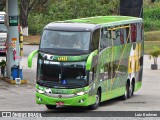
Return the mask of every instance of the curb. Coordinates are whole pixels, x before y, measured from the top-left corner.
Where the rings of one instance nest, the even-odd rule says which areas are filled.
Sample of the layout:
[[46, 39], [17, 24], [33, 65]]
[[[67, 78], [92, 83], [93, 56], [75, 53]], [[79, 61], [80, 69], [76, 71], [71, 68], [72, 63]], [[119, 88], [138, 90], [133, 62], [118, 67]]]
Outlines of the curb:
[[[0, 79], [11, 84], [16, 84], [15, 80], [10, 79], [5, 77], [0, 77]], [[26, 80], [21, 80], [21, 83], [19, 84], [27, 84], [29, 82]]]

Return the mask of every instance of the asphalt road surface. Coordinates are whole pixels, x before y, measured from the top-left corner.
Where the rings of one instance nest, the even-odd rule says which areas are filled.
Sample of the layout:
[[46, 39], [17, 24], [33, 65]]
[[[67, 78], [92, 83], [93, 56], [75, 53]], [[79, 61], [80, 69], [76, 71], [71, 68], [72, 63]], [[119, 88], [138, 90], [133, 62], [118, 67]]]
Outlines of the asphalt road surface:
[[[22, 60], [23, 68], [25, 72], [24, 78], [28, 79], [30, 84], [26, 85], [11, 85], [0, 80], [0, 111], [39, 111], [55, 113], [64, 113], [64, 114], [69, 112], [72, 113], [80, 109], [80, 113], [79, 111], [74, 114], [74, 116], [79, 113], [88, 115], [89, 111], [81, 107], [61, 107], [56, 110], [48, 110], [45, 106], [41, 105], [37, 105], [35, 102], [35, 87], [34, 82], [35, 84], [36, 66], [36, 58], [34, 58], [33, 68], [29, 69], [27, 66], [27, 57], [30, 52], [38, 48], [37, 46], [25, 46], [24, 49], [25, 53], [23, 54], [25, 55]], [[153, 59], [151, 60], [150, 61], [148, 56], [144, 56], [144, 64], [143, 83], [142, 87], [139, 91], [135, 92], [134, 96], [130, 99], [128, 99], [125, 101], [123, 101], [119, 99], [115, 99], [111, 100], [101, 103], [99, 108], [94, 111], [160, 111], [160, 92], [159, 94], [160, 89], [159, 84], [160, 86], [160, 68], [157, 70], [151, 70], [150, 67], [151, 63], [153, 63]], [[160, 59], [159, 57], [158, 61], [159, 67], [160, 65]], [[62, 116], [64, 115], [62, 114], [58, 114]]]
[[25, 45], [23, 46], [24, 56], [28, 56], [31, 52], [38, 49], [38, 46], [36, 45]]

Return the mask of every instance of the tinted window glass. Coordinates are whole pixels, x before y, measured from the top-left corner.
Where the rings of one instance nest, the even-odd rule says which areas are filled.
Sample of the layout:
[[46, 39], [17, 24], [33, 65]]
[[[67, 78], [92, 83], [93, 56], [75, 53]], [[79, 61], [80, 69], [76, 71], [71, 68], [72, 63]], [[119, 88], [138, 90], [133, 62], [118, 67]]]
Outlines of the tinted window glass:
[[98, 49], [99, 45], [100, 33], [100, 29], [98, 29], [94, 31], [93, 34], [92, 39], [92, 43], [91, 50], [93, 51], [97, 49]]
[[69, 49], [77, 49], [88, 50], [89, 48], [90, 36], [90, 32], [73, 32], [61, 31], [57, 31], [45, 30], [43, 33], [42, 37], [41, 42], [40, 48], [52, 48]]

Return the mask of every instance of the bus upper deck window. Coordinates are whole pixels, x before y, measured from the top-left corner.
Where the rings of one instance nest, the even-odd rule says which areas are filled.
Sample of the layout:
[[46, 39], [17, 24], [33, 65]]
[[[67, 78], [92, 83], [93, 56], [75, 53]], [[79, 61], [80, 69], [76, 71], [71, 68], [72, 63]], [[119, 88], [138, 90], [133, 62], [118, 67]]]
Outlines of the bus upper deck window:
[[136, 42], [137, 36], [137, 25], [135, 24], [131, 24], [131, 40], [132, 42]]
[[98, 49], [100, 36], [100, 29], [96, 29], [93, 33], [92, 39], [92, 43], [91, 46], [92, 44], [91, 51], [97, 50], [95, 49]]

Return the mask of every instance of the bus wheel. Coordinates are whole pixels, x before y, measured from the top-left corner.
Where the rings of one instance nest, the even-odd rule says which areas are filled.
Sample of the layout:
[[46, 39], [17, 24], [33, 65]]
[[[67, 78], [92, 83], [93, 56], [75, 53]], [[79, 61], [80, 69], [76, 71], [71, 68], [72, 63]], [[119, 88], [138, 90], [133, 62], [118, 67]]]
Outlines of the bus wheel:
[[133, 80], [132, 82], [132, 89], [131, 87], [132, 91], [131, 96], [135, 95], [134, 94], [134, 88], [135, 84]]
[[127, 98], [131, 98], [132, 94], [132, 85], [128, 85], [127, 83]]
[[56, 105], [47, 105], [45, 106], [49, 109], [56, 109]]
[[128, 91], [127, 92], [128, 88], [127, 90], [127, 84], [126, 86], [124, 95], [120, 97], [122, 100], [126, 100], [127, 99], [127, 95]]
[[97, 91], [96, 99], [96, 103], [92, 105], [89, 106], [90, 111], [91, 110], [94, 110], [98, 108], [100, 103], [100, 93], [101, 92]]

